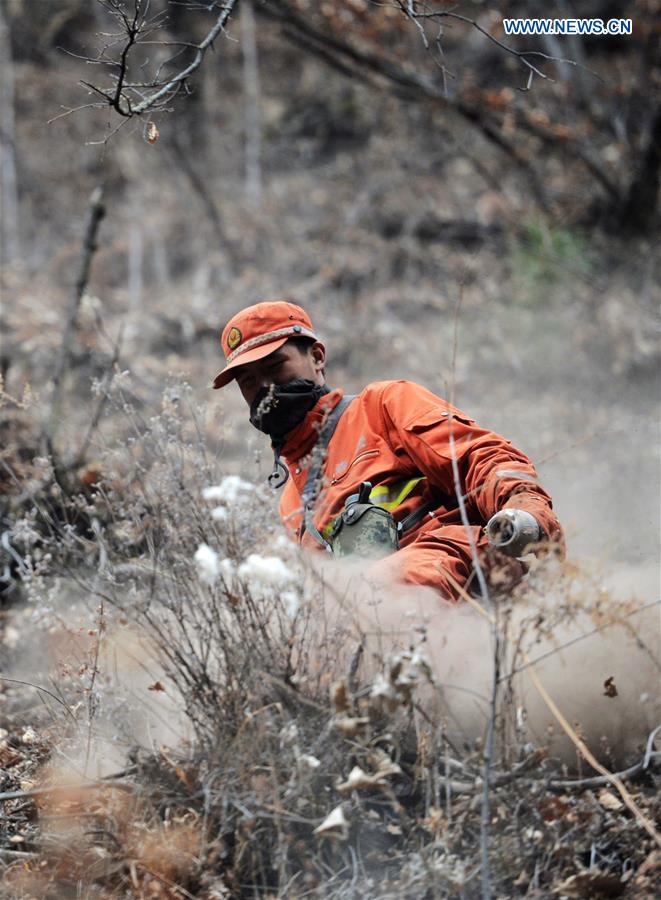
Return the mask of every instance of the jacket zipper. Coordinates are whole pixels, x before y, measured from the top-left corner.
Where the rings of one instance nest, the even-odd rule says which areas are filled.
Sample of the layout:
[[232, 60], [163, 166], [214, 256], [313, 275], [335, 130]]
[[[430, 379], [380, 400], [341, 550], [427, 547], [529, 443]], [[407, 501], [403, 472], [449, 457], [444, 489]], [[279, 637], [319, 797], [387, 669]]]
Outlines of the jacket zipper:
[[359, 462], [370, 457], [378, 455], [379, 451], [377, 448], [372, 450], [364, 451], [356, 457], [354, 459], [342, 474], [331, 480], [331, 485], [334, 485], [343, 479], [354, 466]]

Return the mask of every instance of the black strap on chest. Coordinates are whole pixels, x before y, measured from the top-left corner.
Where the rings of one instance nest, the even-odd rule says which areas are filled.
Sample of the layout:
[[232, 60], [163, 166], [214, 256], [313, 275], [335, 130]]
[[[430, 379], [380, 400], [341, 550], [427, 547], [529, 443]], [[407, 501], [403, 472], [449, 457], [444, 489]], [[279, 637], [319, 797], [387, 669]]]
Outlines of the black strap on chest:
[[459, 507], [459, 505], [456, 499], [442, 493], [434, 486], [430, 484], [431, 496], [402, 520], [397, 525], [398, 534], [401, 536], [406, 532], [420, 523], [426, 515], [443, 505], [447, 513]]
[[341, 417], [350, 404], [355, 399], [355, 395], [345, 395], [329, 414], [320, 432], [311, 454], [312, 457], [302, 495], [303, 513], [303, 518], [301, 538], [306, 530], [330, 553], [332, 552], [330, 544], [326, 541], [313, 523], [314, 508], [321, 486], [321, 477], [326, 459], [326, 450]]

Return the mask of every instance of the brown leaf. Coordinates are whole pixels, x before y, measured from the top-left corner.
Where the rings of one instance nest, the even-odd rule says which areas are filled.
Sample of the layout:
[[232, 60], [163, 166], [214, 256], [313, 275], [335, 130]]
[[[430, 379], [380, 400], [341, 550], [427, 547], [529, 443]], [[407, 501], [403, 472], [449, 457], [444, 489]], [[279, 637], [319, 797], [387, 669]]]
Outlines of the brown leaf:
[[604, 683], [604, 696], [610, 697], [614, 697], [618, 696], [618, 692], [616, 686], [614, 682], [614, 676], [609, 676]]
[[336, 714], [348, 713], [350, 708], [349, 702], [348, 691], [346, 681], [343, 679], [332, 683], [330, 690], [330, 697]]
[[512, 884], [516, 887], [523, 888], [527, 887], [530, 881], [530, 877], [526, 871], [522, 870], [516, 879]]
[[191, 791], [196, 784], [196, 780], [192, 772], [187, 771], [180, 766], [175, 766], [174, 770], [177, 777], [182, 783], [187, 788]]
[[550, 822], [560, 818], [566, 815], [569, 809], [568, 803], [561, 797], [551, 796], [541, 802], [538, 808], [544, 820]]
[[9, 746], [7, 742], [3, 740], [0, 743], [0, 765], [3, 769], [8, 768], [20, 762], [24, 759], [23, 755], [19, 753]]
[[639, 868], [638, 870], [638, 874], [648, 876], [650, 875], [661, 874], [661, 851], [657, 850], [653, 850], [646, 858]]
[[354, 737], [360, 732], [364, 731], [370, 722], [369, 717], [354, 717], [343, 716], [335, 718], [334, 725], [345, 737]]
[[603, 898], [618, 897], [624, 892], [626, 885], [617, 875], [595, 871], [578, 873], [570, 877], [560, 884], [554, 885], [553, 892], [570, 898]]
[[80, 482], [84, 485], [89, 486], [96, 484], [101, 480], [103, 473], [101, 465], [93, 463], [77, 471]]
[[160, 692], [165, 692], [166, 690], [165, 686], [159, 681], [157, 681], [147, 687], [147, 690], [151, 691]]
[[623, 803], [611, 792], [604, 788], [600, 792], [598, 796], [599, 803], [606, 809], [613, 811], [618, 811], [623, 809], [624, 807]]
[[422, 826], [435, 837], [438, 838], [443, 832], [447, 830], [448, 825], [448, 821], [443, 810], [436, 807], [430, 807], [429, 812], [426, 818], [422, 820]]

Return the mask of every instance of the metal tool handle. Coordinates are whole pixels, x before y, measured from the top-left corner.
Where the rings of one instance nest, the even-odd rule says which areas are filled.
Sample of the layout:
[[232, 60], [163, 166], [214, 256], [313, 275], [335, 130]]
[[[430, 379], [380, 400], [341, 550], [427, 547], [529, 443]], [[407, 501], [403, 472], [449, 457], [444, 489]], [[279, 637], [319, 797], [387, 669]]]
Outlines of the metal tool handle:
[[542, 533], [539, 525], [533, 516], [524, 510], [512, 509], [503, 509], [490, 518], [486, 526], [485, 531], [490, 544], [509, 556], [519, 557], [525, 554], [527, 548], [540, 540]]

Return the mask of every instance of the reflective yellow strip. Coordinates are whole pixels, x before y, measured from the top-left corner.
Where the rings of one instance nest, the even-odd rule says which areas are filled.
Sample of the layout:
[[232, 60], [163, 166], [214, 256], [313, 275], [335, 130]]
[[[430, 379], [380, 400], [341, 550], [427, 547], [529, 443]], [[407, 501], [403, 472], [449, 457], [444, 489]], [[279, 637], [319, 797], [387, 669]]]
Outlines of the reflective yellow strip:
[[370, 494], [370, 500], [376, 505], [386, 510], [391, 511], [395, 509], [408, 497], [415, 487], [420, 481], [424, 480], [424, 476], [422, 476], [403, 483], [403, 485], [401, 489], [394, 499], [389, 499], [379, 500], [379, 497], [388, 497], [392, 496], [393, 486], [378, 486], [373, 489]]

